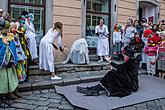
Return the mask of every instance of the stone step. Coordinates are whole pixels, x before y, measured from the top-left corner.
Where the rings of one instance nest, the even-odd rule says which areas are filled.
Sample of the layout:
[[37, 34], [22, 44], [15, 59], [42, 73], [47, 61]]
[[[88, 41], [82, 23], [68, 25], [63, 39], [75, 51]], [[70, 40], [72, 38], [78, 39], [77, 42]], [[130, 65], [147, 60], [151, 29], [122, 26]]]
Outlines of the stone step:
[[[59, 73], [65, 72], [69, 73], [79, 72], [90, 71], [95, 71], [106, 70], [108, 69], [107, 64], [108, 66], [108, 62], [103, 62], [99, 63], [95, 61], [93, 61], [88, 64], [81, 65], [73, 64], [65, 64], [55, 63], [55, 68], [58, 74]], [[38, 69], [38, 65], [34, 65], [36, 66], [30, 66], [30, 70], [29, 71], [30, 75], [34, 76], [37, 75], [48, 75], [50, 74], [49, 71], [45, 71], [41, 70]]]
[[98, 61], [99, 59], [100, 58], [96, 55], [89, 55], [90, 62], [91, 61]]
[[21, 84], [19, 84], [19, 91], [31, 91], [38, 90], [49, 89], [53, 89], [54, 87], [54, 85], [58, 85], [63, 86], [74, 84], [85, 83], [96, 81], [98, 81], [106, 74], [107, 70], [102, 70], [98, 71], [92, 71], [78, 72], [70, 73], [64, 72], [57, 75], [63, 78], [62, 80], [50, 80], [50, 76], [46, 75], [48, 76], [30, 76], [29, 81], [30, 82], [25, 82]]

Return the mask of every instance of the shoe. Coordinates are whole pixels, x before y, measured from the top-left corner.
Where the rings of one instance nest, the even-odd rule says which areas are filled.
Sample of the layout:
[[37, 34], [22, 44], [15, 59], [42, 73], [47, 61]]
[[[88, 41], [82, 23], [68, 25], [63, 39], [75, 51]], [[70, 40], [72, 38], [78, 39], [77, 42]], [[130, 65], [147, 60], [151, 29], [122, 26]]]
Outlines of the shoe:
[[76, 89], [78, 93], [80, 93], [84, 94], [88, 96], [99, 96], [99, 91], [94, 90], [89, 88], [90, 87], [81, 87], [77, 86]]
[[51, 76], [51, 80], [61, 80], [63, 78], [56, 76], [52, 77]]

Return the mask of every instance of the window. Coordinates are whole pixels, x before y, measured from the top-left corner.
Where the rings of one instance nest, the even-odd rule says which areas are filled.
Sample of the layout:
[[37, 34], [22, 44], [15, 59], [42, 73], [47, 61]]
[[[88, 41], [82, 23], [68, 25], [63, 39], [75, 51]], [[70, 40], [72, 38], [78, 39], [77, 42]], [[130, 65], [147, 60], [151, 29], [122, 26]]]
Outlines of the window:
[[19, 3], [30, 4], [39, 5], [43, 5], [44, 4], [44, 0], [10, 0], [10, 3]]
[[86, 11], [87, 11], [86, 16], [86, 37], [89, 47], [96, 47], [97, 44], [96, 43], [97, 38], [95, 36], [95, 26], [99, 24], [99, 20], [100, 18], [104, 18], [105, 23], [103, 23], [109, 27], [110, 25], [110, 14], [109, 10], [110, 6], [110, 0], [87, 0]]
[[33, 21], [36, 32], [37, 37], [36, 35], [37, 44], [39, 45], [39, 42], [42, 37], [44, 33], [45, 21], [44, 22], [45, 18], [44, 19], [45, 13], [44, 14], [45, 9], [45, 0], [9, 0], [9, 12], [10, 12], [13, 19], [15, 20], [20, 16], [23, 11], [28, 11], [28, 12], [33, 14], [34, 16], [34, 21]]

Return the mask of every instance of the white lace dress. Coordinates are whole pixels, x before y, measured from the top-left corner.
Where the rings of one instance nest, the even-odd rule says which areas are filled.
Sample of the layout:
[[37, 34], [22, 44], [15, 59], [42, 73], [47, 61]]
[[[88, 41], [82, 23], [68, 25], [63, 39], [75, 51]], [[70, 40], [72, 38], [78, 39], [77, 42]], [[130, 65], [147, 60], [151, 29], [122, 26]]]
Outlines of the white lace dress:
[[97, 27], [96, 25], [95, 32], [96, 33], [101, 33], [103, 34], [99, 34], [98, 42], [97, 49], [97, 55], [100, 56], [105, 56], [109, 55], [109, 47], [108, 34], [109, 34], [108, 29], [106, 25], [103, 25], [102, 29], [99, 25]]

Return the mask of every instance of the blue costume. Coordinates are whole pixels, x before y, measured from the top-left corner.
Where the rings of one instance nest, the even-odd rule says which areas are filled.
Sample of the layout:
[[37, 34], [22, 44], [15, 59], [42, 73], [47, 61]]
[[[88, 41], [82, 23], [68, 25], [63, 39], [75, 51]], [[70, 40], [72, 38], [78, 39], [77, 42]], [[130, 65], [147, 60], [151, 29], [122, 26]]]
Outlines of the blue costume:
[[[2, 42], [2, 39], [0, 39], [0, 67], [1, 69], [5, 60], [6, 51], [7, 47], [7, 45]], [[14, 60], [14, 64], [17, 64], [18, 61], [17, 60], [16, 47], [14, 42], [12, 41], [10, 41], [9, 44], [9, 48], [12, 55], [12, 57]]]

